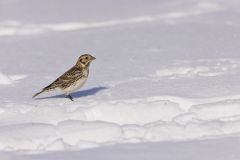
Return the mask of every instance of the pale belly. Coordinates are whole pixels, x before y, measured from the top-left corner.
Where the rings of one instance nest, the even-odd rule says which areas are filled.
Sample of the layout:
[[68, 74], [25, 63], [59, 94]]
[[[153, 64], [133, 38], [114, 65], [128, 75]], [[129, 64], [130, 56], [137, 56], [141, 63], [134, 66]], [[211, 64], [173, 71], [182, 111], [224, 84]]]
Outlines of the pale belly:
[[69, 94], [81, 88], [85, 83], [87, 79], [88, 78], [83, 78], [77, 81], [69, 87], [65, 89], [64, 90], [65, 94]]

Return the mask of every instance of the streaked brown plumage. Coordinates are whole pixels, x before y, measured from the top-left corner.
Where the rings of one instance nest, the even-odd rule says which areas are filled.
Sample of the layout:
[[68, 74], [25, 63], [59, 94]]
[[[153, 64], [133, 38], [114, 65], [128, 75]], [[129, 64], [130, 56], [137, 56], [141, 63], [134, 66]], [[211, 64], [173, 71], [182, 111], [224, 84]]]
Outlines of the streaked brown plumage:
[[88, 77], [89, 71], [89, 67], [91, 62], [96, 58], [92, 56], [89, 54], [83, 54], [85, 55], [80, 56], [76, 64], [66, 72], [49, 85], [46, 87], [42, 89], [43, 90], [39, 92], [34, 95], [33, 98], [44, 92], [46, 92], [56, 90], [62, 90], [67, 98], [73, 100], [73, 99], [70, 94], [71, 93], [82, 87], [86, 81]]

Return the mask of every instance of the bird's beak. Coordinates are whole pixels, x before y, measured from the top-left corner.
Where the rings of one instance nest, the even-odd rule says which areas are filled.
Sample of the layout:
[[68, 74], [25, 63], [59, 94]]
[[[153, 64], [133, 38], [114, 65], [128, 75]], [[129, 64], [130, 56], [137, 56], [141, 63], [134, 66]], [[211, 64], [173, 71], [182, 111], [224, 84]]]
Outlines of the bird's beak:
[[97, 59], [96, 58], [92, 56], [91, 59], [93, 60]]

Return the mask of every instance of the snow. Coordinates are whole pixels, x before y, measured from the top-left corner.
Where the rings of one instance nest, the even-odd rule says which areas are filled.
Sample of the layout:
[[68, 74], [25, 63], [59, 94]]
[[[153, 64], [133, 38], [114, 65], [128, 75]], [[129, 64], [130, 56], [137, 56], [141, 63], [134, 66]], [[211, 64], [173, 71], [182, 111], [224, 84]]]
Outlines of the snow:
[[212, 60], [204, 59], [200, 59], [192, 62], [185, 61], [181, 61], [177, 62], [171, 66], [167, 66], [161, 69], [157, 70], [155, 74], [152, 75], [152, 78], [163, 78], [165, 77], [173, 79], [176, 78], [184, 78], [182, 77], [188, 78], [186, 77], [192, 78], [197, 76], [202, 77], [206, 76], [207, 77], [213, 76], [217, 76], [231, 73], [232, 74], [236, 73], [240, 66], [240, 62], [239, 60], [231, 59], [216, 59]]
[[14, 75], [6, 75], [0, 72], [0, 85], [8, 85], [14, 83], [14, 81], [16, 81], [26, 78], [27, 76], [22, 74]]
[[[240, 65], [239, 43], [240, 39], [239, 2], [235, 0], [205, 0], [201, 1], [191, 0], [178, 1], [152, 0], [126, 0], [82, 1], [74, 0], [70, 2], [62, 0], [48, 2], [25, 0], [0, 0], [0, 7], [0, 104], [0, 160], [75, 159], [114, 159], [118, 160], [129, 159], [161, 159], [174, 160], [178, 159], [215, 160], [236, 160], [240, 158], [238, 149], [240, 128], [240, 87], [239, 83]], [[85, 53], [89, 53], [98, 58], [90, 65], [90, 76], [83, 88], [72, 94], [75, 101], [68, 100], [59, 92], [44, 93], [36, 99], [31, 98], [33, 94], [41, 90], [74, 64], [78, 57]]]
[[[0, 157], [6, 160], [10, 160], [14, 159], [19, 160], [33, 160], [48, 159], [46, 160], [55, 159], [61, 160], [72, 159], [93, 159], [106, 160], [110, 160], [114, 159], [118, 160], [137, 159], [143, 160], [148, 159], [156, 160], [163, 159], [169, 160], [176, 159], [192, 160], [193, 159], [199, 160], [206, 159], [216, 159], [221, 160], [232, 159], [236, 160], [240, 157], [238, 148], [239, 144], [239, 139], [231, 138], [224, 139], [213, 139], [188, 141], [176, 142], [149, 143], [133, 144], [124, 144], [113, 146], [105, 146], [100, 148], [96, 148], [88, 150], [56, 152], [51, 152], [44, 154], [29, 154], [25, 155], [17, 154], [11, 155], [8, 153], [1, 153]], [[225, 149], [230, 148], [232, 149]]]
[[3, 74], [0, 72], [0, 84], [3, 84], [1, 85], [6, 84], [11, 84], [12, 82], [12, 81], [8, 76]]

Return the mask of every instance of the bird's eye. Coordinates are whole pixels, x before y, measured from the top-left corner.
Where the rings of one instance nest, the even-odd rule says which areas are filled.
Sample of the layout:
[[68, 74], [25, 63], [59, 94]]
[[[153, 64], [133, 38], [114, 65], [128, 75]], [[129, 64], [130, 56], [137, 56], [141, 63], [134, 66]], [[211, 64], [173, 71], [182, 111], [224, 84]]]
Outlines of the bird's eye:
[[88, 57], [85, 57], [85, 59], [88, 59]]

